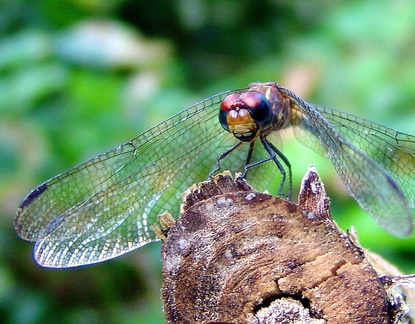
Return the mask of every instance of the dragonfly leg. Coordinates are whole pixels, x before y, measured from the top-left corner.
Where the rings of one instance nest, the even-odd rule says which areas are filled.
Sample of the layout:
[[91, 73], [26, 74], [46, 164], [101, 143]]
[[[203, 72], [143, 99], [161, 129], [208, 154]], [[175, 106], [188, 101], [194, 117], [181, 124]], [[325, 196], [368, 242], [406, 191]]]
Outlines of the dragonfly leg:
[[[211, 178], [215, 173], [219, 171], [221, 167], [220, 164], [221, 160], [222, 160], [231, 153], [241, 146], [242, 146], [243, 142], [239, 142], [233, 146], [219, 156], [216, 161], [215, 169], [209, 174], [209, 178]], [[251, 154], [252, 156], [252, 153]], [[249, 154], [248, 155], [249, 157]]]
[[[267, 151], [269, 153], [269, 157], [265, 159], [248, 164], [245, 166], [244, 177], [249, 169], [272, 159], [277, 166], [282, 176], [282, 179], [278, 190], [278, 194], [291, 200], [292, 194], [292, 176], [291, 165], [287, 158], [283, 154], [280, 150], [278, 150], [271, 142], [267, 141], [265, 137], [261, 136], [260, 140], [264, 147]], [[288, 193], [286, 194], [283, 190], [287, 180], [287, 172], [282, 164], [279, 159], [281, 159], [285, 165], [288, 169]]]
[[246, 178], [249, 167], [246, 166], [249, 166], [251, 164], [251, 160], [253, 153], [253, 152], [255, 141], [251, 141], [247, 157], [245, 163], [244, 171], [243, 172], [241, 177], [245, 179]]
[[[267, 141], [265, 137], [263, 139], [261, 136], [261, 141], [265, 148], [268, 152], [273, 160], [276, 164], [283, 177], [278, 191], [279, 195], [284, 196], [291, 200], [292, 196], [292, 174], [291, 165], [289, 161], [282, 152], [278, 149], [271, 143]], [[286, 180], [286, 172], [283, 166], [278, 159], [277, 156], [284, 162], [288, 169], [288, 194], [283, 194], [283, 190]]]

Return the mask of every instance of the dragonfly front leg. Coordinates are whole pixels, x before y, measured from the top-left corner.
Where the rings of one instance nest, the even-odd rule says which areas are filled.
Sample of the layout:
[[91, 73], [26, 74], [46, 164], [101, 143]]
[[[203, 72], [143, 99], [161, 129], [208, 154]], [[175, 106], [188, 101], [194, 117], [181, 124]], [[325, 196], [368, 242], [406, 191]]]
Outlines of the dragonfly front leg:
[[[239, 142], [233, 146], [219, 156], [216, 161], [215, 168], [209, 175], [209, 178], [212, 178], [213, 175], [220, 170], [221, 166], [220, 167], [221, 160], [222, 160], [231, 153], [241, 146], [242, 146], [243, 142]], [[252, 153], [251, 154], [252, 156]]]

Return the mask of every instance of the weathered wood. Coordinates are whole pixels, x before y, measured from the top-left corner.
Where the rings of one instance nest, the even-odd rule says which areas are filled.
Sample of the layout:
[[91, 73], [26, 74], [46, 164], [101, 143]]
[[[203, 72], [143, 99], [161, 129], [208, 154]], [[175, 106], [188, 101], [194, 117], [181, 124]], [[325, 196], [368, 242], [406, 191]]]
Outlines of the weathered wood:
[[310, 170], [303, 181], [298, 204], [266, 194], [256, 192], [241, 179], [233, 180], [227, 173], [193, 188], [185, 199], [182, 217], [164, 233], [167, 237], [162, 245], [163, 273], [164, 279], [162, 292], [167, 323], [319, 323], [339, 324], [354, 323], [392, 323], [386, 292], [380, 279], [365, 257], [364, 251], [355, 243], [355, 239], [341, 231], [331, 219], [328, 200], [323, 185], [314, 170]]

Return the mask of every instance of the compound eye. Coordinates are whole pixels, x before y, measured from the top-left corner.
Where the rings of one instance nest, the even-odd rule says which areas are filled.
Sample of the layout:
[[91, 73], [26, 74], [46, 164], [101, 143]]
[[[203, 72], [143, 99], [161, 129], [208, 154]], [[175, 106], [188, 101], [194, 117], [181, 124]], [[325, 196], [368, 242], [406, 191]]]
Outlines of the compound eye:
[[220, 106], [219, 117], [219, 119], [220, 123], [225, 130], [230, 131], [229, 128], [227, 118], [228, 113], [233, 109], [235, 105], [238, 105], [240, 94], [241, 93], [234, 93], [229, 95], [222, 101], [222, 102]]
[[273, 117], [272, 110], [268, 100], [266, 98], [261, 92], [255, 91], [249, 91], [241, 94], [239, 100], [243, 103], [245, 108], [248, 109], [251, 115], [258, 127], [262, 129], [266, 127], [271, 125]]

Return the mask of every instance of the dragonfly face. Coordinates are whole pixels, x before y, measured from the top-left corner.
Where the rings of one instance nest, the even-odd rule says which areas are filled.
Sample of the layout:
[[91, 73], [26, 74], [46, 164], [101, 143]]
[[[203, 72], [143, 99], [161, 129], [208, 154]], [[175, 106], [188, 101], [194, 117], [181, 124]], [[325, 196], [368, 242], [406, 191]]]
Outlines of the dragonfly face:
[[[191, 184], [204, 180], [217, 171], [228, 169], [232, 172], [244, 172], [250, 183], [258, 190], [264, 190], [275, 172], [282, 172], [281, 194], [286, 182], [291, 187], [291, 171], [289, 161], [268, 139], [269, 134], [291, 126], [298, 140], [328, 157], [350, 193], [357, 201], [380, 225], [393, 234], [400, 236], [409, 235], [412, 231], [412, 211], [415, 195], [415, 137], [333, 109], [309, 103], [277, 83], [252, 83], [248, 89], [219, 93], [184, 110], [146, 131], [130, 141], [48, 180], [32, 191], [22, 202], [17, 212], [15, 228], [21, 238], [35, 242], [35, 258], [39, 264], [49, 267], [69, 267], [99, 262], [116, 257], [158, 239], [152, 228], [158, 214], [168, 210], [173, 214], [178, 213], [181, 193]], [[259, 164], [272, 159], [271, 166], [255, 168]]]
[[247, 91], [240, 93], [234, 93], [227, 96], [221, 103], [219, 113], [219, 120], [223, 128], [229, 132], [233, 133], [235, 137], [242, 141], [247, 142], [255, 138], [257, 134], [258, 130], [262, 130], [272, 125], [274, 115], [269, 102], [263, 93], [256, 91]]

